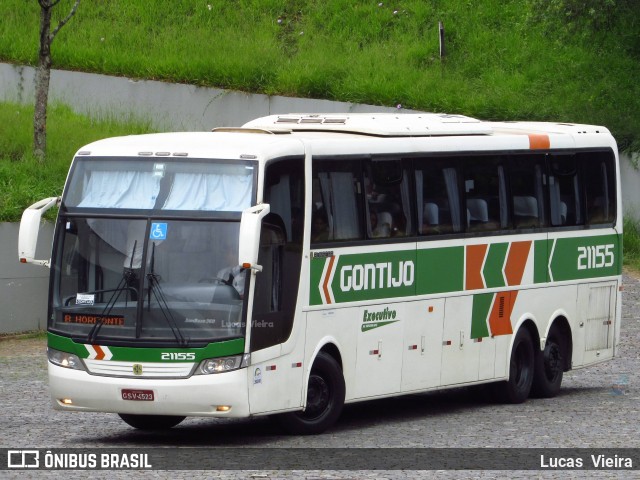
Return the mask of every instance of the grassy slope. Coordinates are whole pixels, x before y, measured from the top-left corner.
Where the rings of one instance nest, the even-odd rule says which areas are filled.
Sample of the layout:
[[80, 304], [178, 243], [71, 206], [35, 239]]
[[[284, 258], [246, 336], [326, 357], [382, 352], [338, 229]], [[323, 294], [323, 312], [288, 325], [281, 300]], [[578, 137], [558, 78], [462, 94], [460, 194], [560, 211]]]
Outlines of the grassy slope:
[[[426, 2], [422, 0], [333, 0], [327, 3], [310, 0], [177, 0], [150, 4], [145, 0], [95, 0], [82, 2], [75, 18], [60, 33], [54, 44], [54, 66], [59, 67], [217, 86], [250, 91], [341, 100], [466, 114], [486, 119], [532, 119], [603, 124], [612, 129], [622, 147], [640, 147], [640, 83], [636, 81], [640, 73], [637, 8], [632, 0], [440, 0]], [[34, 64], [36, 56], [38, 9], [36, 1], [4, 0], [0, 3], [0, 59]], [[445, 24], [448, 54], [445, 61], [438, 59], [438, 20]], [[576, 10], [573, 4], [614, 5], [618, 8]], [[73, 0], [62, 0], [56, 14], [65, 15]]]
[[48, 156], [46, 165], [40, 164], [31, 156], [33, 107], [29, 106], [0, 103], [0, 123], [2, 130], [0, 137], [0, 189], [3, 193], [0, 197], [0, 221], [17, 221], [26, 207], [40, 199], [61, 194], [71, 159], [79, 147], [101, 138], [128, 134], [145, 133], [150, 130], [149, 125], [142, 122], [133, 120], [126, 123], [121, 123], [108, 119], [97, 121], [75, 114], [66, 107], [53, 105], [49, 110], [48, 133]]

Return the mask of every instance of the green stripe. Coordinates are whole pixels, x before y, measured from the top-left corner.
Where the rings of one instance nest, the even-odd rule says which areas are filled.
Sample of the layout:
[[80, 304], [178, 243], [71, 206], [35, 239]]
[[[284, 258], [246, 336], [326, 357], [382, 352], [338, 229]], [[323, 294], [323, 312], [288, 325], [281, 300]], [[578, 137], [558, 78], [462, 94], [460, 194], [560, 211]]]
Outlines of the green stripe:
[[[454, 246], [440, 248], [421, 248], [412, 250], [340, 255], [334, 266], [334, 279], [330, 286], [337, 304], [358, 301], [464, 291], [465, 265], [465, 246]], [[549, 271], [551, 267], [554, 281], [587, 279], [620, 275], [622, 266], [621, 235], [600, 235], [588, 237], [580, 236], [555, 240], [554, 255], [550, 260], [554, 239], [534, 240], [533, 251], [533, 280], [536, 285], [550, 282]], [[503, 269], [509, 246], [507, 242], [489, 243], [486, 261], [482, 272], [488, 289], [505, 287]], [[311, 258], [310, 305], [322, 305], [323, 301], [320, 291], [322, 272], [327, 258]], [[392, 278], [398, 279], [400, 262], [412, 262], [413, 283], [389, 287], [387, 274], [391, 271]], [[391, 270], [378, 268], [383, 265], [392, 265]], [[575, 232], [579, 236], [585, 232]], [[522, 241], [521, 237], [512, 241]], [[354, 267], [361, 269], [356, 273]], [[584, 257], [586, 251], [590, 257]]]
[[450, 292], [463, 290], [464, 286], [464, 247], [460, 246], [458, 247], [449, 247], [433, 249], [420, 249], [417, 253], [417, 279], [416, 294], [429, 294]]
[[[197, 348], [157, 348], [135, 347], [126, 347], [108, 346], [113, 355], [111, 361], [154, 362], [176, 362], [179, 360], [161, 360], [161, 353], [195, 353], [195, 357], [195, 361], [200, 361], [205, 359], [240, 354], [244, 353], [244, 340], [243, 338], [211, 343], [205, 347]], [[90, 352], [85, 348], [83, 344], [77, 343], [68, 338], [51, 333], [48, 333], [48, 346], [54, 349], [78, 355], [81, 358], [87, 358]], [[188, 362], [193, 362], [194, 360], [184, 360]]]
[[310, 305], [320, 305], [323, 303], [320, 291], [321, 282], [322, 278], [322, 273], [324, 268], [325, 262], [329, 259], [322, 257], [318, 258], [312, 257], [311, 260], [310, 291], [309, 290], [310, 301]]
[[493, 288], [506, 286], [502, 270], [504, 265], [509, 243], [495, 243], [490, 245], [489, 250], [487, 255], [483, 272], [487, 288]]
[[606, 235], [604, 236], [564, 238], [556, 239], [550, 266], [554, 281], [585, 279], [619, 275], [621, 271], [621, 263], [620, 235]]
[[552, 242], [548, 240], [536, 240], [534, 243], [534, 283], [544, 283], [548, 282], [548, 256]]
[[488, 337], [489, 333], [487, 322], [487, 319], [489, 315], [489, 311], [492, 305], [494, 297], [494, 294], [481, 294], [473, 296], [472, 316], [471, 335], [472, 339]]

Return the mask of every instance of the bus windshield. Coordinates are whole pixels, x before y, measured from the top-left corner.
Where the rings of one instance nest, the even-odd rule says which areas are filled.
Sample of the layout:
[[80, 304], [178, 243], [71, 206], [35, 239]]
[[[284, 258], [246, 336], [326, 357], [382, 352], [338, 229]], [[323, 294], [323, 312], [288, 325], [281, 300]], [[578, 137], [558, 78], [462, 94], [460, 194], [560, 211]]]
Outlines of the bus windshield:
[[156, 220], [152, 219], [74, 218], [66, 219], [58, 230], [58, 259], [54, 268], [53, 314], [50, 322], [50, 329], [91, 343], [108, 340], [150, 342], [184, 346], [244, 336], [243, 301], [246, 272], [238, 266], [238, 247], [239, 221]]
[[241, 212], [252, 205], [255, 165], [246, 161], [203, 160], [176, 158], [129, 158], [77, 157], [63, 199], [63, 211], [77, 211], [84, 209], [124, 209], [141, 210]]

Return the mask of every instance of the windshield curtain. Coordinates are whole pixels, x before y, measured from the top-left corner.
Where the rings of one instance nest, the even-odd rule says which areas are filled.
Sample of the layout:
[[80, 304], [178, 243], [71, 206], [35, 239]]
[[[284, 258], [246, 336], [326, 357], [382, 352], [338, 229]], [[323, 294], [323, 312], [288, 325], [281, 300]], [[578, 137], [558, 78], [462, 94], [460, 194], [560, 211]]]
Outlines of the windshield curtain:
[[53, 313], [50, 325], [52, 330], [76, 337], [82, 337], [89, 343], [111, 340], [158, 342], [185, 345], [244, 336], [243, 298], [246, 272], [238, 266], [238, 247], [239, 221], [211, 221], [93, 218], [68, 218], [58, 227], [57, 256], [54, 267]]
[[240, 212], [251, 206], [253, 197], [254, 173], [254, 166], [246, 162], [233, 162], [163, 159], [80, 158], [76, 160], [64, 199], [65, 207], [77, 208], [109, 209], [114, 208], [123, 209]]

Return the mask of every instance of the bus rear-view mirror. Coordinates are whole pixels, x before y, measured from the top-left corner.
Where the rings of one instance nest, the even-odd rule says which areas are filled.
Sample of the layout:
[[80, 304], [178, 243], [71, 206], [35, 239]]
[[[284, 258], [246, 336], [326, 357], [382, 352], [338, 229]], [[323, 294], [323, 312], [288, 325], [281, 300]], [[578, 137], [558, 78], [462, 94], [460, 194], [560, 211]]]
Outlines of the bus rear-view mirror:
[[270, 211], [270, 204], [261, 204], [248, 208], [242, 212], [239, 239], [239, 264], [245, 268], [249, 268], [260, 271], [261, 267], [257, 263], [262, 220]]
[[27, 208], [23, 213], [20, 224], [18, 244], [19, 254], [19, 261], [22, 263], [28, 263], [50, 267], [50, 260], [36, 260], [35, 257], [37, 242], [42, 216], [49, 209], [60, 204], [61, 197], [50, 197], [39, 201]]

